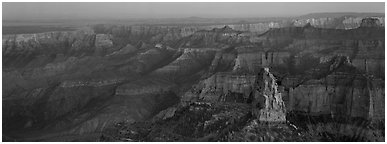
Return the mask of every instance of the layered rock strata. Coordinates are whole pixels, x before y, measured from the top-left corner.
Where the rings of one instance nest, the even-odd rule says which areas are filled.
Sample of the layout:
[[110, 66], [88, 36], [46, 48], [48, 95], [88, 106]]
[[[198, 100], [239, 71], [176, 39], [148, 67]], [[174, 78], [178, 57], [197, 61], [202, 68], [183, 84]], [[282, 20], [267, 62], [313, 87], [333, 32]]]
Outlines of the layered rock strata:
[[252, 107], [253, 115], [256, 116], [259, 121], [264, 122], [285, 122], [286, 120], [286, 114], [284, 102], [283, 102], [281, 93], [279, 92], [277, 83], [276, 82], [276, 78], [270, 73], [268, 68], [263, 68], [259, 74], [257, 76], [255, 80], [256, 86], [255, 84], [254, 98], [252, 102]]

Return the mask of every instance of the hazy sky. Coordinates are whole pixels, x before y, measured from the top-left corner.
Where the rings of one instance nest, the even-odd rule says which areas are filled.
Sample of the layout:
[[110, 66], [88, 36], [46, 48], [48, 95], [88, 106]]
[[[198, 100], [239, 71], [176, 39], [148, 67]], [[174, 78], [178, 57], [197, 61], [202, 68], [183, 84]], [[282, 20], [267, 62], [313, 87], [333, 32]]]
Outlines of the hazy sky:
[[99, 18], [111, 18], [115, 19], [136, 18], [175, 18], [196, 16], [198, 17], [219, 18], [232, 17], [255, 17], [290, 16], [295, 16], [317, 12], [377, 12], [384, 13], [384, 3], [351, 3], [347, 2], [343, 3], [287, 3], [280, 2], [272, 3], [266, 3], [262, 2], [258, 3], [189, 3], [186, 2], [182, 3], [163, 2], [165, 3], [119, 3], [115, 2], [111, 3], [93, 2], [95, 3], [44, 3], [40, 2], [30, 3], [3, 3], [2, 11], [3, 15], [3, 20], [36, 19], [53, 19], [72, 18], [76, 19], [81, 18], [88, 18], [92, 19]]

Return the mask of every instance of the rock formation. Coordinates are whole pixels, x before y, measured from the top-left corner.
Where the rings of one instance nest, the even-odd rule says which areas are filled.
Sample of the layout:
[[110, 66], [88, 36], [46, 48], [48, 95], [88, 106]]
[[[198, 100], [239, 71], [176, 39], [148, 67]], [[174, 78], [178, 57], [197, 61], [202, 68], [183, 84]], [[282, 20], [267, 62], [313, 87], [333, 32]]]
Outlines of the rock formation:
[[252, 103], [252, 107], [253, 115], [256, 116], [259, 121], [264, 122], [285, 122], [286, 120], [286, 114], [284, 102], [283, 102], [281, 93], [279, 92], [275, 77], [270, 73], [268, 68], [263, 68], [257, 76], [255, 80], [256, 86], [253, 88], [255, 89], [254, 93], [254, 97]]

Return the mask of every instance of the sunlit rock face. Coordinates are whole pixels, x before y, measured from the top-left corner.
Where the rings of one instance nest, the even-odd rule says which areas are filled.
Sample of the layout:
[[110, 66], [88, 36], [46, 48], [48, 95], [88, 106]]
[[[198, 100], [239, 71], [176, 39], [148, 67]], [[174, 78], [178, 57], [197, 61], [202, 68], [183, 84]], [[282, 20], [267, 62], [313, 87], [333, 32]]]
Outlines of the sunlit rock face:
[[286, 120], [286, 112], [284, 102], [283, 102], [281, 93], [279, 92], [275, 77], [269, 72], [269, 68], [262, 68], [255, 80], [256, 86], [255, 84], [254, 98], [252, 102], [252, 107], [253, 115], [255, 115], [259, 121], [264, 122], [285, 122]]

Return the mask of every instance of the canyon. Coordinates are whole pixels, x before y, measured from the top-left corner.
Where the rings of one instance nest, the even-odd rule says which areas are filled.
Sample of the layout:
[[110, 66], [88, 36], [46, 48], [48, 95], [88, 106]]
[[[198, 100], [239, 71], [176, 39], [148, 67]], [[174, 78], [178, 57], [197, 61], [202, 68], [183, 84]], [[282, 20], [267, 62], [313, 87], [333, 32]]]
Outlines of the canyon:
[[[384, 141], [384, 90], [384, 56], [385, 38], [384, 16], [340, 16], [324, 17], [308, 15], [296, 19], [271, 21], [255, 23], [237, 23], [190, 25], [165, 24], [141, 25], [107, 25], [101, 24], [82, 27], [75, 31], [58, 31], [29, 34], [15, 34], [3, 35], [2, 47], [3, 57], [3, 141], [275, 141], [274, 135], [281, 135], [283, 141], [323, 141], [330, 137], [332, 141], [339, 140], [328, 136], [308, 137], [309, 132], [316, 127], [323, 127], [321, 133], [338, 133], [344, 140], [359, 141]], [[333, 125], [339, 127], [337, 131], [325, 128]], [[348, 133], [350, 128], [358, 129], [359, 133]], [[299, 123], [308, 118], [309, 123]]]

